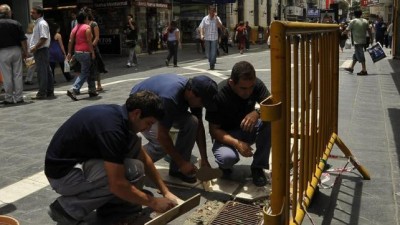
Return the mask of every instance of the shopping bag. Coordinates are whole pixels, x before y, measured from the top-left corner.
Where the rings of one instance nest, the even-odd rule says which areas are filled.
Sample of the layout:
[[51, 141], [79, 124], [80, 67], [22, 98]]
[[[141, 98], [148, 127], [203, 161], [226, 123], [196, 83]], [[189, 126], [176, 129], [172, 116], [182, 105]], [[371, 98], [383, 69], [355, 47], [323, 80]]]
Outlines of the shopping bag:
[[70, 71], [70, 66], [68, 60], [65, 60], [64, 63], [64, 73], [69, 73]]
[[352, 43], [350, 39], [347, 39], [345, 43], [345, 49], [351, 49], [351, 47]]
[[30, 57], [25, 59], [25, 64], [27, 68], [28, 68], [34, 65], [35, 64], [35, 60], [34, 57]]
[[386, 57], [386, 55], [382, 48], [381, 44], [378, 41], [376, 44], [369, 48], [367, 50], [371, 57], [373, 62], [377, 62]]

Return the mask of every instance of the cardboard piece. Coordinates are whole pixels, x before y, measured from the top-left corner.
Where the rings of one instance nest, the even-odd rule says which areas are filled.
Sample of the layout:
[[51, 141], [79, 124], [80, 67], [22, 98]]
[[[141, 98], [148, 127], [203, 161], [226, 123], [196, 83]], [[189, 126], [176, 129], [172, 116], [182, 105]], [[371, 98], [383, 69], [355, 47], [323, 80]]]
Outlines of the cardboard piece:
[[200, 194], [198, 194], [194, 196], [185, 201], [181, 204], [178, 205], [164, 213], [158, 216], [145, 224], [146, 225], [164, 225], [168, 223], [170, 221], [189, 211], [200, 204]]

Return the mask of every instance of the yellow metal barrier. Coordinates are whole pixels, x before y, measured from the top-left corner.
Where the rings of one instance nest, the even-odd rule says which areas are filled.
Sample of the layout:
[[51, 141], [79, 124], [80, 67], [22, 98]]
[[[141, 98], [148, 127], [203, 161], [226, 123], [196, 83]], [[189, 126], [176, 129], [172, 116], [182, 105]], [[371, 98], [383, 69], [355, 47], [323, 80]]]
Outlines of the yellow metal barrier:
[[370, 179], [368, 172], [357, 161], [351, 152], [337, 135], [338, 127], [339, 54], [338, 39], [339, 26], [330, 24], [318, 24], [275, 21], [271, 27], [271, 97], [265, 100], [261, 105], [261, 119], [265, 121], [272, 121], [272, 188], [270, 208], [264, 210], [264, 224], [302, 224], [306, 210], [309, 205], [329, 155], [335, 143], [356, 167], [365, 179]]

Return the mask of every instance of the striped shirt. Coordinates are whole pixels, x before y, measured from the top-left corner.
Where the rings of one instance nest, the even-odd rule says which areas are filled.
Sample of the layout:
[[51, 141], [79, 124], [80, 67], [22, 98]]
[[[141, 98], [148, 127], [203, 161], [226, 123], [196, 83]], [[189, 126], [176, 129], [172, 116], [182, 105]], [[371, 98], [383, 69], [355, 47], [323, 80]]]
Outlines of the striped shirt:
[[[213, 41], [218, 40], [218, 23], [219, 22], [219, 23], [223, 24], [218, 16], [215, 16], [212, 18], [208, 15], [204, 17], [199, 26], [202, 30], [204, 27], [204, 34], [205, 40], [209, 41]], [[217, 19], [219, 21], [217, 22]]]
[[32, 49], [39, 41], [39, 39], [44, 38], [46, 38], [47, 39], [44, 45], [39, 48], [41, 48], [50, 46], [50, 35], [49, 26], [47, 22], [42, 18], [44, 17], [40, 17], [35, 21], [35, 25], [33, 31], [32, 38], [29, 44], [29, 49]]

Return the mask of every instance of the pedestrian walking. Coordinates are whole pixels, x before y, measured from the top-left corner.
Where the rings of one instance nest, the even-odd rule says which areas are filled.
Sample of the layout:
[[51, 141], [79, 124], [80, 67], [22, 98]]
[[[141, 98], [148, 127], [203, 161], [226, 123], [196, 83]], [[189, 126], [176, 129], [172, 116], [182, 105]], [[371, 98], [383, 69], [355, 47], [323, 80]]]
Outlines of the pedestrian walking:
[[[46, 176], [52, 188], [60, 195], [49, 207], [48, 214], [58, 224], [86, 224], [84, 218], [95, 210], [98, 217], [103, 218], [115, 217], [119, 219], [128, 217], [133, 214], [141, 212], [143, 205], [149, 207], [156, 212], [162, 213], [174, 207], [180, 199], [171, 192], [162, 180], [151, 159], [142, 147], [140, 138], [136, 133], [148, 130], [158, 120], [162, 118], [163, 114], [162, 104], [160, 98], [151, 92], [143, 91], [130, 96], [122, 106], [112, 104], [106, 105], [97, 105], [85, 107], [74, 114], [62, 125], [54, 135], [47, 149], [44, 168]], [[151, 193], [143, 189], [145, 176], [149, 178], [156, 186], [163, 197], [153, 197]]]
[[378, 18], [376, 22], [375, 23], [375, 36], [376, 42], [379, 42], [383, 47], [384, 43], [384, 38], [386, 30], [386, 24], [384, 22], [382, 17], [380, 16], [378, 16]]
[[71, 19], [71, 32], [72, 30], [77, 24], [77, 15], [75, 11], [71, 11], [71, 15], [70, 13]]
[[198, 26], [195, 30], [195, 37], [196, 47], [197, 53], [204, 53], [205, 51], [204, 42], [205, 41], [201, 39], [200, 29]]
[[54, 97], [54, 92], [53, 75], [50, 67], [49, 60], [49, 49], [51, 37], [48, 23], [44, 19], [44, 11], [41, 6], [37, 5], [32, 7], [31, 12], [31, 17], [35, 22], [32, 38], [29, 44], [29, 48], [31, 53], [33, 53], [36, 65], [37, 76], [38, 76], [39, 89], [36, 95], [31, 99], [35, 99], [39, 100]]
[[221, 32], [221, 36], [219, 45], [222, 50], [222, 52], [223, 50], [225, 55], [228, 54], [229, 51], [228, 46], [229, 36], [229, 32], [228, 28], [225, 27]]
[[249, 23], [247, 20], [245, 23], [246, 33], [245, 38], [246, 38], [245, 42], [245, 46], [246, 50], [249, 50], [250, 46], [251, 34], [252, 29], [249, 25]]
[[243, 54], [244, 48], [245, 48], [246, 40], [247, 31], [245, 26], [244, 25], [243, 21], [240, 21], [238, 26], [235, 32], [235, 39], [237, 39], [238, 45], [238, 49], [240, 52], [240, 54]]
[[126, 66], [129, 68], [129, 67], [136, 66], [138, 62], [137, 60], [137, 56], [135, 50], [135, 49], [137, 42], [138, 35], [137, 32], [137, 28], [136, 24], [133, 20], [133, 15], [131, 14], [130, 13], [127, 17], [127, 23], [125, 33], [126, 31], [126, 44], [129, 50], [129, 55], [128, 57]]
[[85, 8], [85, 12], [86, 11], [88, 15], [89, 21], [88, 25], [90, 26], [93, 38], [92, 39], [93, 48], [96, 56], [92, 63], [94, 64], [91, 67], [91, 77], [95, 77], [96, 83], [96, 91], [103, 91], [103, 89], [101, 83], [101, 73], [106, 73], [108, 72], [105, 67], [105, 64], [101, 55], [100, 51], [98, 47], [98, 43], [100, 39], [100, 34], [99, 27], [97, 23], [94, 19], [93, 10], [90, 8]]
[[178, 28], [177, 29], [177, 25], [176, 21], [171, 21], [170, 24], [164, 32], [164, 35], [167, 35], [167, 39], [168, 55], [166, 59], [165, 58], [165, 63], [167, 67], [169, 66], [169, 62], [172, 57], [173, 57], [173, 63], [174, 67], [177, 67], [177, 62], [178, 48], [182, 48], [181, 42], [180, 39], [180, 32]]
[[346, 30], [347, 26], [345, 22], [342, 22], [339, 27], [339, 46], [341, 50], [342, 53], [343, 51], [344, 46], [345, 48], [345, 44], [348, 38], [348, 35]]
[[354, 67], [357, 62], [358, 62], [362, 64], [362, 70], [356, 75], [368, 75], [366, 68], [364, 51], [363, 49], [366, 43], [366, 32], [370, 32], [369, 33], [371, 37], [371, 31], [369, 27], [368, 22], [366, 19], [361, 18], [362, 12], [361, 10], [355, 10], [354, 14], [356, 18], [350, 21], [349, 25], [346, 30], [352, 33], [353, 40], [354, 44], [354, 51], [352, 64], [349, 68], [345, 68], [345, 70], [351, 73], [353, 73]]
[[214, 70], [215, 68], [217, 54], [218, 46], [218, 28], [222, 29], [224, 28], [220, 19], [216, 14], [216, 10], [215, 6], [211, 5], [210, 7], [209, 5], [209, 14], [203, 18], [199, 26], [201, 30], [201, 39], [205, 41], [205, 52], [209, 62], [210, 70]]
[[76, 95], [80, 94], [80, 90], [84, 82], [87, 80], [89, 92], [88, 90], [89, 97], [94, 97], [98, 96], [95, 85], [95, 78], [90, 76], [90, 72], [93, 60], [95, 60], [95, 53], [93, 48], [92, 39], [93, 38], [90, 26], [88, 25], [89, 21], [89, 15], [82, 9], [77, 16], [77, 20], [78, 24], [71, 32], [68, 47], [68, 53], [67, 58], [69, 62], [72, 57], [72, 49], [75, 52], [74, 57], [81, 65], [81, 72], [75, 81], [71, 89], [67, 90], [67, 94], [73, 101], [78, 101]]
[[24, 103], [23, 94], [23, 81], [22, 60], [26, 58], [27, 54], [27, 39], [20, 23], [12, 19], [12, 12], [10, 6], [6, 4], [1, 4], [0, 9], [0, 71], [3, 77], [3, 86], [5, 91], [4, 104]]
[[61, 35], [59, 31], [60, 31], [60, 28], [58, 24], [54, 23], [50, 25], [50, 35], [51, 39], [49, 49], [49, 56], [50, 66], [52, 71], [54, 83], [56, 83], [55, 76], [55, 68], [57, 63], [60, 67], [62, 72], [67, 82], [71, 81], [74, 77], [69, 73], [71, 72], [65, 72], [64, 68], [64, 64], [66, 57], [66, 52], [63, 44], [63, 40]]
[[[36, 70], [36, 66], [33, 54], [32, 53], [28, 51], [27, 56], [26, 60], [25, 58], [25, 63], [27, 71], [24, 83], [26, 85], [33, 85], [33, 77]], [[32, 22], [28, 24], [25, 35], [27, 38], [27, 43], [29, 44], [32, 38], [34, 23]]]
[[393, 20], [388, 26], [387, 30], [388, 40], [388, 48], [392, 48], [392, 44], [393, 30]]

